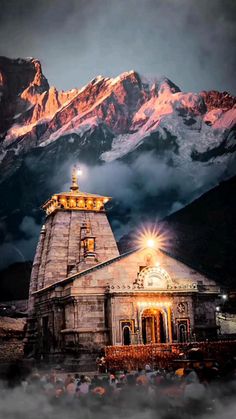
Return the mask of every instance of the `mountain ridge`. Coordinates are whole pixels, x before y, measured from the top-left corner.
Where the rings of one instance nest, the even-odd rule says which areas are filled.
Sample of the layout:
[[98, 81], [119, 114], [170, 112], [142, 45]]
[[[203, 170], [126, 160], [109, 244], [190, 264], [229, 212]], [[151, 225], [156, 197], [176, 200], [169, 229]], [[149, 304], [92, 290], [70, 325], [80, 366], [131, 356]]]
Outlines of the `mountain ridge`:
[[33, 58], [23, 59], [11, 59], [0, 56], [0, 112], [1, 118], [0, 153], [0, 194], [2, 198], [0, 210], [0, 250], [6, 253], [9, 246], [19, 249], [27, 260], [32, 256], [27, 253], [27, 239], [33, 251], [43, 214], [39, 211], [40, 204], [56, 191], [64, 189], [71, 165], [79, 161], [85, 170], [85, 179], [80, 179], [85, 189], [114, 197], [109, 215], [113, 228], [118, 236], [145, 220], [161, 218], [182, 207], [236, 172], [236, 98], [226, 92], [204, 91], [199, 93], [183, 92], [165, 75], [150, 81], [133, 70], [113, 78], [98, 76], [81, 88], [64, 91], [51, 87], [43, 73], [39, 60]]
[[[171, 106], [176, 107], [178, 111], [193, 113], [203, 115], [208, 124], [214, 124], [217, 120], [219, 126], [222, 113], [230, 111], [235, 118], [236, 108], [235, 109], [236, 99], [226, 92], [218, 92], [182, 93], [178, 87], [167, 78], [163, 76], [153, 83], [142, 81], [142, 77], [134, 70], [126, 72], [115, 78], [100, 76], [93, 79], [86, 85], [80, 89], [73, 89], [67, 92], [59, 91], [54, 87], [50, 87], [42, 71], [40, 62], [35, 59], [22, 60], [22, 59], [11, 60], [0, 56], [1, 84], [1, 96], [5, 106], [8, 99], [12, 100], [8, 114], [8, 120], [12, 117], [13, 127], [5, 132], [5, 146], [9, 149], [16, 139], [23, 143], [24, 135], [29, 133], [38, 124], [42, 125], [39, 137], [39, 145], [43, 143], [45, 138], [49, 141], [48, 137], [66, 124], [71, 123], [71, 128], [75, 128], [87, 118], [96, 117], [102, 120], [118, 135], [128, 131], [135, 132], [140, 125], [144, 126], [149, 118], [148, 112], [156, 113], [146, 128], [149, 129], [154, 119], [158, 120], [172, 111]], [[29, 73], [28, 86], [26, 80], [22, 80], [22, 88], [16, 75], [9, 78], [6, 74], [8, 68], [6, 62], [18, 68], [27, 67], [23, 72]], [[50, 117], [51, 121], [47, 121]]]

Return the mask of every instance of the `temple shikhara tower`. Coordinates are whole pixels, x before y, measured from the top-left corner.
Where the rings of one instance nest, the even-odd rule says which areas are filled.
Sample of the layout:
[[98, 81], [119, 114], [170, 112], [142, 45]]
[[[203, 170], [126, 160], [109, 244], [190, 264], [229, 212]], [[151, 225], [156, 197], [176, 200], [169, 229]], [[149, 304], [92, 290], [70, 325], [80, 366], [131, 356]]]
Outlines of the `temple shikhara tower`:
[[215, 337], [217, 333], [216, 316], [216, 302], [220, 291], [215, 282], [207, 278], [155, 246], [135, 248], [124, 254], [119, 254], [115, 239], [106, 215], [105, 204], [112, 198], [79, 191], [76, 168], [73, 168], [70, 192], [63, 192], [53, 195], [42, 207], [46, 214], [45, 224], [42, 228], [33, 264], [30, 286], [28, 324], [26, 342], [26, 353], [40, 359], [52, 360], [56, 362], [64, 361], [88, 370], [102, 349], [108, 345], [120, 345], [183, 342], [190, 340], [198, 340]]

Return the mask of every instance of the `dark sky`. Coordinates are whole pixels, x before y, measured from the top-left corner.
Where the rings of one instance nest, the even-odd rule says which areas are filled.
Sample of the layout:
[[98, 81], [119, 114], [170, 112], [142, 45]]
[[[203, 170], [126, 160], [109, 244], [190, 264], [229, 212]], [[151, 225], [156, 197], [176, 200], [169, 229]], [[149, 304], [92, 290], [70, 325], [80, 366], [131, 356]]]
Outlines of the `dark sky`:
[[22, 57], [33, 56], [39, 58], [43, 65], [43, 70], [50, 83], [60, 88], [67, 89], [81, 86], [98, 74], [109, 76], [117, 75], [121, 72], [133, 69], [147, 76], [167, 75], [184, 90], [198, 91], [204, 89], [227, 90], [236, 94], [235, 68], [236, 58], [236, 0], [0, 0], [0, 54], [12, 57]]

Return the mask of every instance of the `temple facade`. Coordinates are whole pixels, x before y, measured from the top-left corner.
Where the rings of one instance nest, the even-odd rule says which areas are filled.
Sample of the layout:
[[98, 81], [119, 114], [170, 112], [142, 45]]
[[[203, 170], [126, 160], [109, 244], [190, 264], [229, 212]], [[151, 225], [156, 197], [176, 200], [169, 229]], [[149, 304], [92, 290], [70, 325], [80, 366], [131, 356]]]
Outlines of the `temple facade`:
[[38, 358], [75, 363], [81, 368], [88, 369], [88, 365], [93, 363], [102, 348], [108, 345], [120, 345], [182, 342], [215, 338], [217, 334], [216, 313], [217, 300], [220, 291], [216, 283], [174, 258], [166, 252], [154, 246], [140, 246], [124, 254], [120, 254], [105, 211], [105, 205], [111, 198], [82, 192], [78, 186], [76, 171], [73, 170], [71, 192], [63, 192], [52, 196], [42, 207], [46, 213], [46, 221], [41, 231], [31, 274], [26, 352]]

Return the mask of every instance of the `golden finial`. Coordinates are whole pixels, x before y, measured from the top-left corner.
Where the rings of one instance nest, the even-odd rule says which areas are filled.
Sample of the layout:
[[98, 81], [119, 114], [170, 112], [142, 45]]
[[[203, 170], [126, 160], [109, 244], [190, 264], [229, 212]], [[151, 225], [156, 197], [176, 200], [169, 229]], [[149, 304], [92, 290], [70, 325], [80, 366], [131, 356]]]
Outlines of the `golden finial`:
[[80, 175], [81, 171], [77, 166], [78, 165], [74, 165], [72, 169], [72, 183], [70, 189], [70, 190], [74, 192], [78, 192], [79, 190], [78, 179], [78, 175], [79, 173]]
[[[58, 210], [78, 211], [101, 212], [105, 212], [104, 204], [112, 198], [109, 197], [92, 194], [80, 191], [78, 179], [79, 176], [83, 175], [82, 171], [78, 165], [73, 165], [71, 172], [71, 181], [70, 192], [62, 192], [54, 195], [48, 200], [44, 203], [42, 207], [45, 211], [48, 216]], [[89, 235], [91, 234], [91, 225], [85, 225], [86, 229], [86, 234]]]

